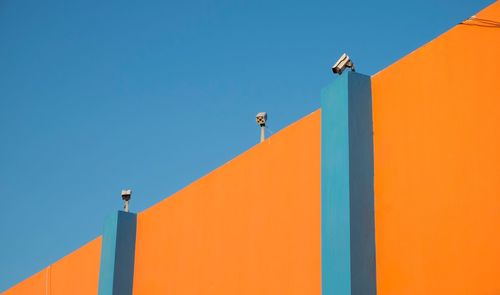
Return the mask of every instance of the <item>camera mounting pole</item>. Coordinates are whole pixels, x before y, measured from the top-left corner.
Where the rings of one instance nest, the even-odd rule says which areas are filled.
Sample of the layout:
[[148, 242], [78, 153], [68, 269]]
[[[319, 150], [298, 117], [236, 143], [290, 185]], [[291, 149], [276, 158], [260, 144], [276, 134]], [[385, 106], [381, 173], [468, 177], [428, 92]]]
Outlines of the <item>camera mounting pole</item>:
[[265, 139], [265, 130], [267, 118], [267, 113], [265, 112], [261, 112], [256, 115], [256, 120], [257, 124], [261, 127], [260, 138], [260, 142], [262, 143]]

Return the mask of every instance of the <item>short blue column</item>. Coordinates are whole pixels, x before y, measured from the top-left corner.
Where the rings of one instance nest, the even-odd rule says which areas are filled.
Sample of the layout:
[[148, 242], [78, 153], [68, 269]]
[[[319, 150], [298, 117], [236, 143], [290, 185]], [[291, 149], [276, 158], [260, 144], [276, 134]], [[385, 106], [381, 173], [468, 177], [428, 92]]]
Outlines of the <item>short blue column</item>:
[[376, 295], [376, 276], [374, 222], [373, 137], [371, 82], [369, 76], [351, 72], [346, 72], [323, 90], [321, 98], [322, 115], [321, 172], [322, 268], [322, 295]]
[[109, 216], [105, 223], [102, 236], [102, 246], [100, 267], [98, 295], [132, 295], [134, 269], [136, 230], [136, 226], [137, 218], [136, 214], [120, 211]]

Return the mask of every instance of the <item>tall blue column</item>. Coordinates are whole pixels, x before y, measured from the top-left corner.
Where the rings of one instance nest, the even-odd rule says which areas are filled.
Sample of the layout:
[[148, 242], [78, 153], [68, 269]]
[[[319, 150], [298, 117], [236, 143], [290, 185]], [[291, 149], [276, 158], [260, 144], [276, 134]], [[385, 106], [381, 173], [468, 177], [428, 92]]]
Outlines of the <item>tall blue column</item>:
[[119, 211], [113, 214], [106, 220], [103, 231], [102, 238], [102, 246], [100, 267], [98, 295], [132, 295], [134, 269], [136, 230], [136, 224], [137, 218], [136, 214]]
[[323, 90], [321, 98], [322, 116], [321, 170], [322, 258], [322, 295], [376, 295], [375, 237], [374, 229], [373, 134], [371, 84], [369, 76], [351, 72], [346, 72]]

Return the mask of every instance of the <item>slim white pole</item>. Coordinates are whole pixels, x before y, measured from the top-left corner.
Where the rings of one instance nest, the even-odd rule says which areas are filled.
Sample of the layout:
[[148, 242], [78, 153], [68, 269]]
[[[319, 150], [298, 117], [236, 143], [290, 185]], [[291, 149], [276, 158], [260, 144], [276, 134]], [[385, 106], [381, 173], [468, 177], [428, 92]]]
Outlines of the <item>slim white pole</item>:
[[262, 143], [265, 139], [265, 125], [261, 126], [260, 142]]

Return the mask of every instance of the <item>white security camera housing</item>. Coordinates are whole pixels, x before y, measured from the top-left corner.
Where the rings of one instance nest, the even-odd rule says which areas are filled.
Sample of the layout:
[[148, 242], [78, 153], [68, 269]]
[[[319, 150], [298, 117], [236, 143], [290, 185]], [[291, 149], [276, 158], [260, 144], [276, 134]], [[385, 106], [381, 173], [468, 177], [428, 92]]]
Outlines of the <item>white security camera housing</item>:
[[332, 68], [333, 73], [340, 75], [341, 75], [343, 71], [347, 68], [351, 68], [351, 69], [354, 73], [355, 71], [354, 65], [351, 59], [344, 53], [334, 65]]
[[130, 200], [132, 191], [129, 189], [125, 190], [122, 190], [121, 193], [122, 198], [124, 201], [128, 201]]
[[261, 112], [256, 115], [256, 120], [257, 124], [261, 126], [261, 127], [265, 126], [267, 119], [267, 113], [265, 112]]

